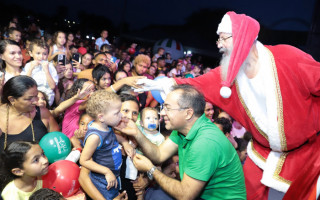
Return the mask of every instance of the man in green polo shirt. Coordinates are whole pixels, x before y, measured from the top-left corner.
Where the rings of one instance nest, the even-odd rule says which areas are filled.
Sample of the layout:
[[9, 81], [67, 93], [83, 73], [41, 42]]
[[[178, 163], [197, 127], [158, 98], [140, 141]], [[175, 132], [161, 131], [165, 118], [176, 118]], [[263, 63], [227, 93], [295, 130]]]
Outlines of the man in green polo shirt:
[[[160, 114], [165, 121], [166, 129], [170, 130], [174, 130], [169, 138], [158, 147], [154, 145], [138, 130], [133, 122], [128, 122], [125, 128], [118, 127], [122, 132], [135, 137], [143, 152], [147, 157], [138, 154], [134, 156], [133, 161], [139, 171], [147, 172], [149, 178], [154, 178], [163, 190], [176, 199], [241, 199], [246, 199], [246, 193], [243, 173], [241, 164], [238, 156], [235, 150], [229, 141], [215, 124], [204, 116], [205, 101], [203, 95], [190, 85], [178, 85], [169, 93], [166, 99], [162, 110]], [[152, 162], [156, 164], [163, 162], [175, 154], [178, 151], [179, 158], [179, 165], [181, 181], [173, 179], [165, 175], [154, 166]]]

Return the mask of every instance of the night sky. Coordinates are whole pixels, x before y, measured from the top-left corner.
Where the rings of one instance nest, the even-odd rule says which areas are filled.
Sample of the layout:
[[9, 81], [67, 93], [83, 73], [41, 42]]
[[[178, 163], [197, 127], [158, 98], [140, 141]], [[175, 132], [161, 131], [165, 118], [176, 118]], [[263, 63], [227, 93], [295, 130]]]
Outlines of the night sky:
[[[56, 8], [61, 5], [69, 7], [69, 15], [71, 20], [76, 20], [77, 13], [82, 10], [91, 13], [104, 16], [109, 19], [117, 26], [121, 21], [121, 16], [125, 11], [125, 21], [129, 23], [131, 29], [139, 29], [152, 24], [165, 25], [183, 25], [186, 18], [192, 13], [204, 9], [215, 9], [224, 8], [235, 11], [239, 13], [244, 13], [259, 20], [263, 25], [270, 29], [281, 30], [291, 30], [308, 31], [310, 27], [314, 8], [315, 0], [302, 1], [300, 0], [270, 0], [266, 1], [248, 0], [225, 0], [221, 1], [211, 0], [164, 0], [160, 1], [140, 0], [95, 0], [91, 1], [80, 0], [76, 1], [72, 0], [59, 0], [51, 1], [35, 0], [31, 1], [23, 0], [3, 0], [8, 4], [14, 3], [35, 11], [52, 15], [56, 12]], [[125, 2], [128, 2], [125, 10]]]

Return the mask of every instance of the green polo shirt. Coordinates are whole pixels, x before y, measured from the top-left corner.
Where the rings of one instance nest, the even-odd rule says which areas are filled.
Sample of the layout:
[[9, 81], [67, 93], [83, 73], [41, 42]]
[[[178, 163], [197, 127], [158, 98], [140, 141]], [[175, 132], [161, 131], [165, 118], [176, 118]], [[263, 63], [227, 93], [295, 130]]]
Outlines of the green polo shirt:
[[176, 131], [173, 131], [169, 138], [178, 145], [179, 165], [181, 179], [183, 179], [183, 174], [185, 173], [189, 176], [195, 179], [207, 182], [205, 187], [200, 196], [203, 199], [219, 200], [224, 199], [246, 199], [246, 192], [243, 172], [241, 163], [237, 154], [234, 148], [230, 142], [216, 125], [215, 125], [203, 114], [194, 124], [186, 137]]

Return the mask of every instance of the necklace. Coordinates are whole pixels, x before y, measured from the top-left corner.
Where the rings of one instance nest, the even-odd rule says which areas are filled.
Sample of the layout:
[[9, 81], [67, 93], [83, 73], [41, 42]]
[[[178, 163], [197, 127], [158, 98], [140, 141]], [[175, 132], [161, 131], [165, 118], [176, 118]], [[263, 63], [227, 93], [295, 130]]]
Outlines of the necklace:
[[[7, 113], [6, 128], [5, 136], [4, 145], [4, 149], [6, 148], [7, 142], [8, 129], [9, 121], [9, 105], [7, 105]], [[31, 118], [31, 127], [32, 131], [33, 141], [35, 141], [35, 137], [33, 125], [32, 120]]]

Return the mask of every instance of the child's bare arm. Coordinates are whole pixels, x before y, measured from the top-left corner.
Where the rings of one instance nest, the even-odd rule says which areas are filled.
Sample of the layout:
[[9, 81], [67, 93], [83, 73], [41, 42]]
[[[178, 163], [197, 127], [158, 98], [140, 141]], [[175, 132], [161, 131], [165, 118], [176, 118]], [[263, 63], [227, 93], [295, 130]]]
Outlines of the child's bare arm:
[[76, 137], [74, 136], [70, 138], [71, 143], [74, 148], [81, 148], [82, 149], [81, 143], [79, 139]]
[[92, 158], [93, 153], [94, 153], [101, 142], [99, 136], [95, 134], [91, 134], [87, 139], [83, 150], [81, 154], [80, 160], [80, 164], [84, 166], [89, 169], [89, 170], [97, 173], [104, 174], [110, 173], [111, 170], [110, 169], [99, 164], [93, 161]]

